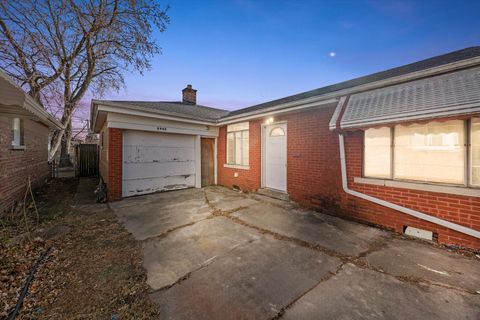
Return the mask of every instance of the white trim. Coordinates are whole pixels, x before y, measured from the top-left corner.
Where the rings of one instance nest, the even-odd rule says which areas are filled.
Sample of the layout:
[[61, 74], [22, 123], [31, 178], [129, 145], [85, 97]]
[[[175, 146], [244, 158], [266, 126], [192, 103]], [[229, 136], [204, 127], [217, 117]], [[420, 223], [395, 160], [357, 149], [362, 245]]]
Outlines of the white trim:
[[332, 130], [336, 128], [338, 119], [340, 115], [341, 111], [347, 97], [345, 96], [340, 97], [340, 98], [336, 107], [333, 115], [329, 123], [329, 127], [331, 131]]
[[[265, 164], [266, 156], [265, 152], [266, 136], [267, 136], [266, 131], [266, 127], [270, 125], [287, 123], [287, 121], [278, 121], [280, 122], [275, 122], [271, 124], [264, 124], [266, 123], [261, 124], [261, 188], [266, 188], [265, 177], [265, 172], [266, 174], [265, 168]], [[287, 135], [288, 133], [288, 126], [287, 128]], [[288, 143], [288, 136], [287, 138], [287, 145]]]
[[214, 139], [214, 184], [217, 185], [218, 183], [218, 167], [217, 169], [218, 162], [217, 158], [218, 152], [218, 139], [216, 136]]
[[440, 113], [451, 115], [480, 111], [480, 98], [476, 89], [480, 88], [480, 67], [475, 67], [431, 77], [416, 80], [352, 95], [346, 108], [340, 124], [342, 128], [354, 127], [364, 123], [389, 122], [427, 116], [436, 116]]
[[201, 136], [196, 134], [195, 139], [195, 188], [201, 188]]
[[51, 115], [38, 103], [29, 95], [16, 83], [4, 72], [0, 70], [0, 78], [3, 78], [7, 83], [21, 94], [21, 98], [16, 100], [15, 106], [20, 107], [32, 114], [43, 123], [49, 127], [54, 127], [57, 129], [62, 129], [64, 128], [60, 121], [59, 121]]
[[381, 186], [385, 186], [385, 181], [386, 180], [377, 178], [359, 177], [354, 177], [354, 183], [365, 184]]
[[117, 107], [116, 110], [120, 109], [125, 113], [133, 112], [139, 115], [195, 123], [222, 126], [231, 123], [259, 118], [287, 112], [296, 111], [306, 108], [313, 107], [317, 107], [325, 104], [337, 102], [340, 96], [352, 94], [392, 85], [417, 79], [473, 66], [480, 64], [480, 57], [476, 57], [436, 67], [386, 79], [332, 92], [325, 94], [292, 101], [257, 110], [223, 118], [219, 121], [200, 121], [188, 119], [176, 116], [169, 116], [159, 113], [153, 113], [138, 111], [133, 111], [134, 106], [128, 106], [130, 110], [123, 105], [119, 105], [111, 102], [106, 102], [99, 100], [92, 100], [92, 129], [96, 125], [95, 121], [98, 115], [100, 105]]
[[[261, 188], [274, 190], [288, 194], [288, 123], [285, 119], [284, 121], [279, 121], [267, 124], [266, 123], [261, 125]], [[279, 125], [284, 123], [285, 127], [285, 132], [286, 140], [285, 151], [286, 155], [285, 159], [286, 163], [285, 162], [286, 168], [286, 190], [280, 190], [271, 188], [266, 186], [266, 139], [268, 135], [266, 131], [267, 127], [272, 126]]]
[[351, 189], [348, 186], [347, 167], [345, 153], [345, 146], [343, 134], [339, 134], [339, 146], [341, 167], [342, 187], [345, 193], [349, 194], [356, 197], [367, 200], [372, 202], [398, 211], [415, 217], [465, 234], [472, 236], [476, 238], [480, 238], [480, 231], [475, 230], [452, 222], [411, 209], [365, 194]]
[[[480, 64], [480, 57], [474, 57], [476, 58], [467, 59], [451, 63], [448, 64], [414, 72], [373, 82], [336, 91], [321, 95], [311, 97], [273, 106], [272, 107], [223, 118], [221, 123], [231, 122], [230, 120], [244, 117], [248, 115], [258, 113], [254, 118], [258, 118], [267, 110], [274, 110], [280, 108], [287, 108], [291, 106], [297, 105], [314, 101], [321, 101], [342, 96], [388, 86], [424, 77], [429, 77], [438, 74], [465, 68], [478, 65]], [[284, 110], [285, 111], [293, 110], [293, 108]]]
[[[328, 104], [336, 103], [339, 99], [335, 97], [326, 99], [322, 96], [316, 96], [311, 99], [307, 99], [295, 101], [297, 103], [292, 103], [277, 105], [271, 108], [261, 109], [262, 113], [257, 111], [252, 115], [253, 112], [249, 112], [236, 116], [226, 117], [220, 120], [217, 125], [221, 126], [233, 123], [239, 122], [266, 117], [299, 110], [308, 108], [321, 107]], [[287, 108], [290, 105], [292, 105], [295, 107]], [[313, 100], [313, 103], [308, 101]], [[267, 111], [272, 109], [272, 111]]]
[[439, 74], [453, 71], [478, 65], [480, 64], [480, 56], [475, 58], [467, 59], [432, 68], [394, 77], [344, 89], [331, 92], [324, 94], [296, 100], [290, 102], [277, 104], [270, 107], [243, 113], [237, 115], [226, 117], [218, 121], [205, 121], [193, 120], [176, 116], [139, 111], [134, 111], [135, 107], [122, 105], [121, 106], [111, 102], [98, 100], [92, 100], [92, 116], [91, 127], [95, 128], [99, 110], [110, 112], [112, 111], [99, 107], [106, 106], [116, 107], [117, 112], [122, 112], [128, 114], [134, 114], [149, 117], [209, 125], [216, 126], [223, 126], [232, 123], [254, 119], [308, 108], [319, 107], [326, 104], [338, 102], [339, 97], [347, 95], [393, 85]]
[[266, 153], [265, 153], [266, 133], [266, 124], [262, 124], [261, 127], [261, 188], [265, 188], [266, 183], [265, 182], [265, 173], [266, 175], [265, 168], [265, 161], [266, 161], [265, 157]]
[[138, 110], [134, 110], [124, 107], [117, 106], [108, 104], [104, 104], [103, 102], [99, 102], [97, 106], [97, 115], [100, 111], [131, 115], [141, 116], [151, 118], [155, 118], [182, 122], [189, 123], [206, 125], [210, 126], [214, 125], [215, 127], [216, 123], [212, 121], [207, 121], [195, 120], [184, 118], [177, 116], [167, 115], [159, 113], [149, 112]]
[[372, 178], [360, 177], [354, 177], [354, 182], [356, 183], [383, 186], [399, 188], [433, 192], [451, 194], [466, 196], [476, 197], [480, 197], [480, 189], [471, 188], [460, 186], [439, 185], [435, 184], [416, 182], [412, 182], [393, 180]]
[[226, 168], [240, 169], [243, 170], [250, 170], [250, 166], [239, 165], [227, 164], [222, 165]]
[[472, 114], [480, 112], [480, 106], [475, 107], [474, 108], [475, 104], [471, 105], [466, 105], [462, 106], [462, 109], [458, 109], [458, 106], [444, 108], [442, 109], [433, 109], [428, 111], [405, 113], [400, 116], [396, 115], [392, 115], [387, 117], [383, 117], [366, 119], [355, 121], [342, 122], [340, 125], [341, 129], [359, 128], [369, 126], [380, 124], [386, 124], [419, 120], [425, 120], [442, 117], [454, 116], [458, 116]]
[[199, 134], [206, 137], [216, 137], [219, 135], [215, 133], [208, 134], [210, 133], [205, 130], [201, 130], [184, 128], [180, 128], [171, 126], [163, 125], [156, 126], [131, 123], [122, 122], [114, 121], [107, 121], [107, 128], [117, 128], [131, 130], [135, 130], [155, 132], [164, 133], [170, 133], [192, 135], [197, 135]]

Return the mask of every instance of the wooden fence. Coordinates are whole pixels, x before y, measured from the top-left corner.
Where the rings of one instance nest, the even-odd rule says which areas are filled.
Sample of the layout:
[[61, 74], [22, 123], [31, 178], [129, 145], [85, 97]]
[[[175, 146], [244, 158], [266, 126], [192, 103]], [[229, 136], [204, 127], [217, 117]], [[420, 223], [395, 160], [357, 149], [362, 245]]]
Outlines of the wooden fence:
[[99, 152], [97, 144], [78, 144], [77, 147], [76, 152], [78, 171], [78, 175], [82, 177], [89, 176], [94, 176], [98, 175], [99, 171]]

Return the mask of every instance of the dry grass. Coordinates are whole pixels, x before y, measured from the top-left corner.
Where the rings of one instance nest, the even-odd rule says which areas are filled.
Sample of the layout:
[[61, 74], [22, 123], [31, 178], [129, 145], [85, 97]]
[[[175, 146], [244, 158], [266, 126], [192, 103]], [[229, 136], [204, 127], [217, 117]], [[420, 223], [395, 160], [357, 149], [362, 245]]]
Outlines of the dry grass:
[[[70, 205], [78, 182], [73, 180], [68, 182], [54, 181], [42, 193], [37, 195], [40, 206], [41, 224], [35, 228], [43, 237], [30, 242], [22, 235], [25, 231], [21, 219], [17, 221], [9, 220], [3, 232], [0, 250], [0, 283], [1, 301], [6, 303], [0, 309], [0, 318], [5, 317], [7, 312], [15, 303], [28, 272], [40, 254], [49, 247], [54, 248], [36, 275], [19, 316], [21, 319], [151, 319], [157, 315], [156, 307], [147, 297], [146, 275], [142, 265], [140, 244], [119, 225], [113, 214], [109, 210], [92, 213], [72, 209]], [[12, 239], [24, 239], [18, 244], [12, 244]], [[35, 239], [35, 232], [31, 238]]]

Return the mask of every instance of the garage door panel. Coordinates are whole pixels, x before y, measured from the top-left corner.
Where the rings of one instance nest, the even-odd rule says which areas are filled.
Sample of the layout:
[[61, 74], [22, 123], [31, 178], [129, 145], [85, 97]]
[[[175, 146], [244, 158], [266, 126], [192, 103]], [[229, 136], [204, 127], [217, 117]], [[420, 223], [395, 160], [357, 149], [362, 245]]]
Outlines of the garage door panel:
[[154, 178], [140, 179], [128, 180], [124, 181], [123, 196], [126, 197], [137, 195], [146, 194], [161, 191], [173, 190], [186, 188], [191, 187], [195, 184], [195, 177], [193, 176], [186, 177], [182, 176], [174, 176], [176, 177], [160, 178]]
[[123, 178], [124, 180], [133, 179], [150, 178], [159, 177], [157, 178], [166, 177], [180, 175], [195, 175], [195, 164], [193, 161], [185, 162], [181, 162], [177, 161], [175, 162], [171, 162], [157, 163], [153, 162], [149, 163], [132, 163], [128, 164], [128, 169], [125, 173]]
[[166, 147], [144, 146], [124, 146], [124, 155], [125, 153], [124, 162], [127, 163], [166, 162], [177, 161], [194, 161], [194, 148], [190, 147]]
[[188, 135], [172, 134], [158, 133], [154, 132], [136, 131], [127, 131], [127, 135], [124, 139], [124, 146], [135, 145], [161, 147], [191, 147], [194, 140], [194, 136]]
[[186, 135], [124, 130], [122, 192], [124, 197], [161, 191], [185, 188], [195, 186], [195, 172], [196, 168], [195, 163], [195, 137], [190, 135]]

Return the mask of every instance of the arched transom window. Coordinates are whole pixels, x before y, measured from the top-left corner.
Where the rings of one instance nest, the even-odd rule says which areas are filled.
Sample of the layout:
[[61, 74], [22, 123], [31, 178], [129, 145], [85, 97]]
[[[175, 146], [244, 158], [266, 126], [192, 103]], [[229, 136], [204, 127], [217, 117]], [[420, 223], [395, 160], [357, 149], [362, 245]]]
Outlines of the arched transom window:
[[277, 127], [273, 128], [270, 132], [270, 137], [283, 136], [285, 135], [285, 131], [280, 127]]

